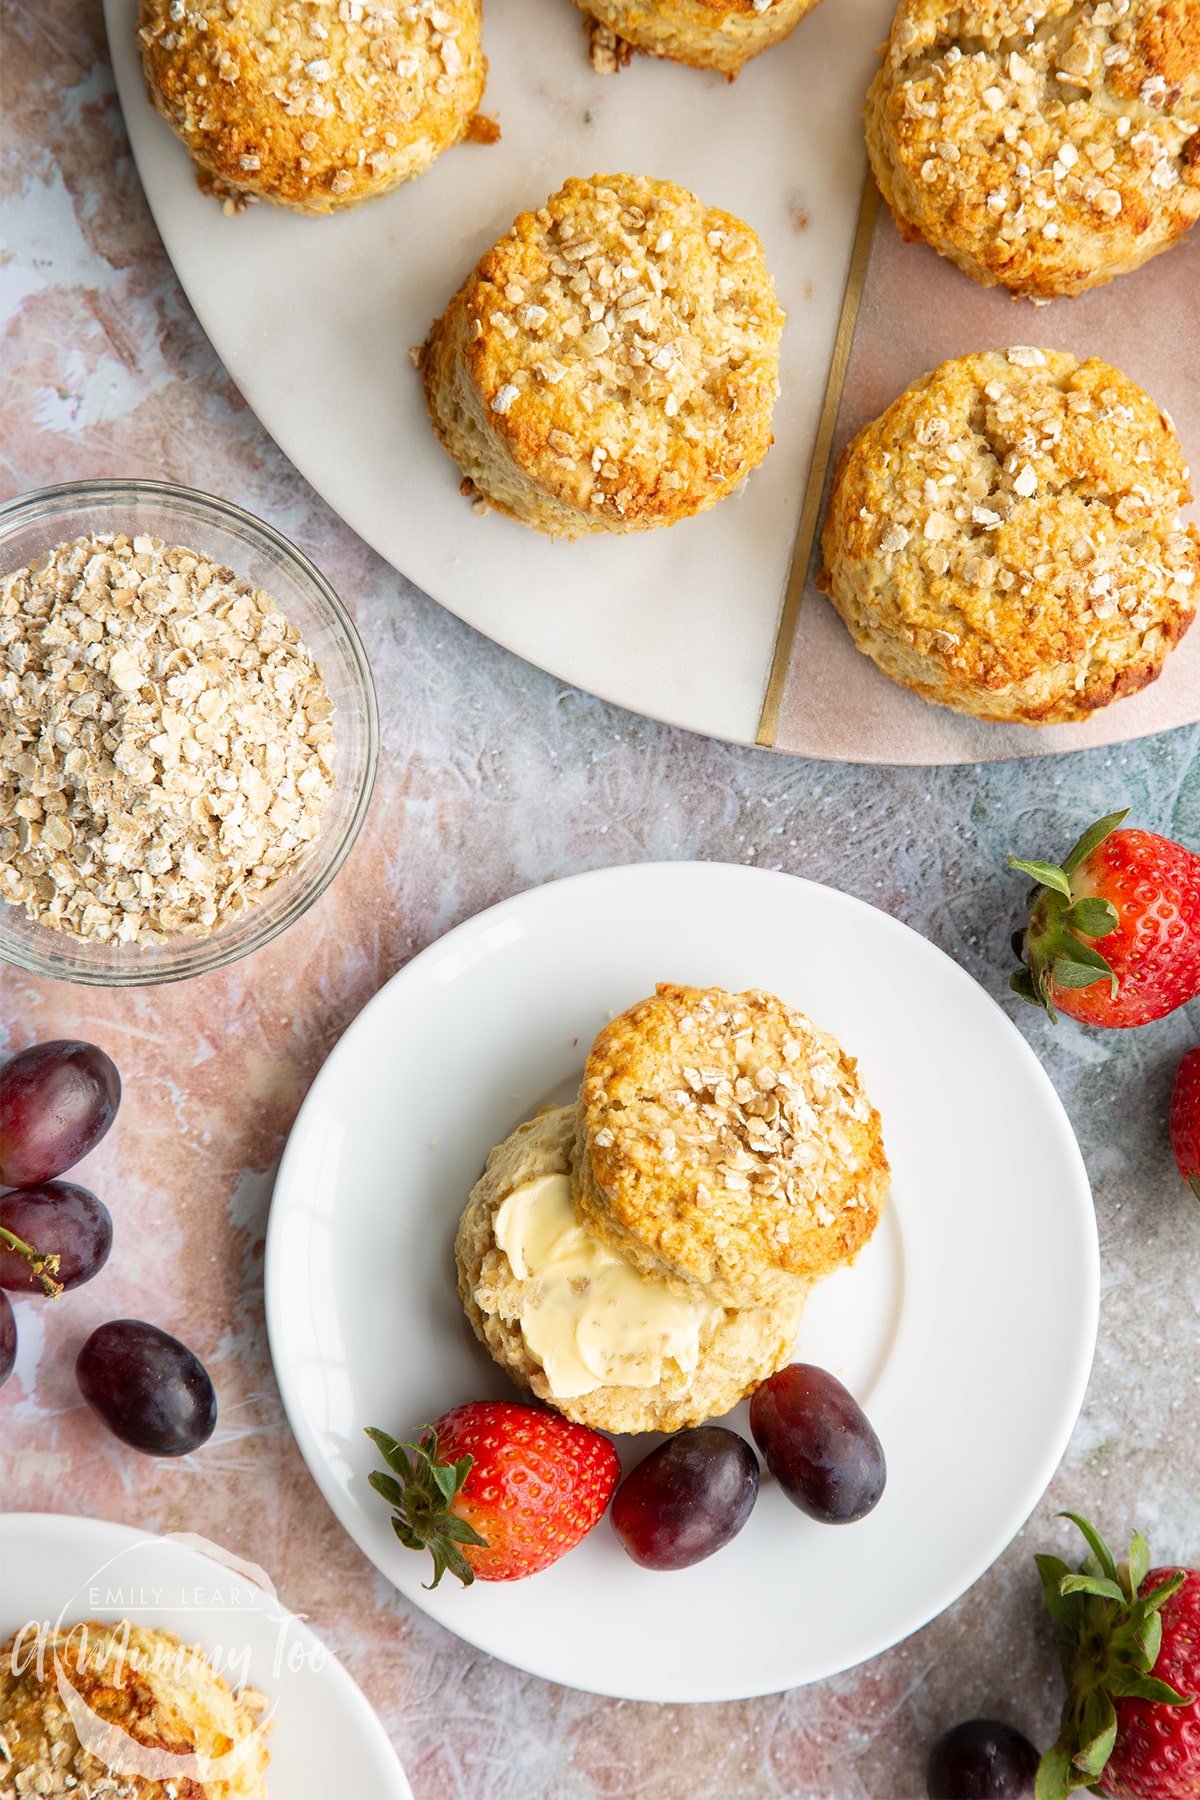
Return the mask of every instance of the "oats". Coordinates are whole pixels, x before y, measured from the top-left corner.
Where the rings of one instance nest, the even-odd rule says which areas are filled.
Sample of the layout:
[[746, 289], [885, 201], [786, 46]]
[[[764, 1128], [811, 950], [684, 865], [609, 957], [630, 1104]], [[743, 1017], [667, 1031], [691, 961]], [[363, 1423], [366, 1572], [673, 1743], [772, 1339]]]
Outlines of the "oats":
[[0, 894], [38, 922], [74, 935], [109, 942], [158, 942], [177, 933], [201, 935], [254, 906], [309, 853], [333, 785], [332, 703], [311, 654], [270, 597], [192, 553], [151, 539], [107, 535], [68, 542], [0, 581], [0, 689], [8, 702], [0, 721]]

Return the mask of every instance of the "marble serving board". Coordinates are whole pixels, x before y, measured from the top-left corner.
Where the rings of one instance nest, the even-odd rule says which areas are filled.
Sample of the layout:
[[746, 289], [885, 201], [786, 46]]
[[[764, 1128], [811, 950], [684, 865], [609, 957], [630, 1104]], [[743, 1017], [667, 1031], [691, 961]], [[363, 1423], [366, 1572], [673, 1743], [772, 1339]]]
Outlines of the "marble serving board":
[[[115, 75], [139, 172], [167, 250], [203, 326], [252, 408], [308, 481], [373, 548], [458, 616], [544, 669], [627, 708], [721, 738], [828, 758], [887, 763], [984, 760], [1133, 737], [1200, 715], [1194, 678], [1178, 703], [1126, 702], [1076, 734], [988, 731], [948, 714], [917, 720], [922, 704], [888, 687], [817, 603], [800, 619], [793, 569], [807, 488], [827, 473], [820, 431], [859, 228], [865, 166], [860, 108], [892, 15], [890, 0], [825, 0], [784, 45], [750, 63], [735, 82], [642, 57], [608, 77], [591, 68], [584, 17], [569, 0], [486, 0], [485, 40], [490, 72], [483, 110], [500, 125], [498, 144], [456, 146], [424, 176], [385, 199], [338, 217], [309, 219], [259, 205], [231, 217], [198, 190], [193, 165], [145, 96], [134, 38], [136, 0], [103, 0]], [[625, 169], [671, 178], [748, 220], [761, 235], [787, 317], [773, 451], [740, 491], [710, 513], [662, 532], [555, 544], [498, 515], [477, 516], [459, 494], [459, 473], [434, 441], [409, 353], [484, 249], [568, 176]], [[897, 385], [937, 360], [935, 323], [969, 338], [979, 292], [929, 255], [929, 300], [908, 293], [894, 372]], [[893, 326], [866, 295], [852, 365]], [[1018, 341], [1037, 334], [1026, 309], [1011, 326]], [[849, 395], [838, 430], [856, 414]], [[877, 239], [866, 274], [876, 281]]]

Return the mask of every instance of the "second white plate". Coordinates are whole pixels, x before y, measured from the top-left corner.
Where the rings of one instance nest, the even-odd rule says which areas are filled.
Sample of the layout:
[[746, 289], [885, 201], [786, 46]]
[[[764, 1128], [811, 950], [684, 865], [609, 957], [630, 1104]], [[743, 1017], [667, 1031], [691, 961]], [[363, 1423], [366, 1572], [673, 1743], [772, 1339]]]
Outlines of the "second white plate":
[[[185, 1645], [198, 1644], [230, 1684], [257, 1687], [267, 1700], [268, 1790], [272, 1800], [329, 1800], [342, 1795], [374, 1800], [412, 1800], [411, 1790], [380, 1721], [348, 1673], [308, 1627], [259, 1584], [260, 1572], [200, 1538], [160, 1537], [122, 1524], [62, 1514], [17, 1513], [0, 1517], [0, 1567], [3, 1571], [0, 1643], [20, 1631], [23, 1654], [33, 1653], [39, 1623], [61, 1630], [90, 1621], [134, 1623], [175, 1633]], [[173, 1791], [169, 1761], [160, 1772], [165, 1792]]]
[[[1068, 1122], [1048, 1078], [1011, 1022], [957, 965], [906, 927], [860, 902], [792, 877], [743, 867], [677, 863], [607, 869], [520, 894], [451, 932], [404, 968], [359, 1016], [326, 1063], [298, 1117], [277, 1179], [267, 1242], [266, 1297], [272, 1352], [289, 1418], [309, 1467], [338, 1518], [379, 1569], [430, 1615], [480, 1648], [552, 1680], [631, 1699], [708, 1701], [766, 1693], [832, 1675], [905, 1637], [961, 1594], [1006, 1546], [1036, 1504], [1062, 1455], [1086, 1388], [1098, 1317], [1098, 1250], [1089, 1183]], [[798, 1513], [769, 1482], [743, 1534], [715, 1558], [681, 1574], [649, 1574], [624, 1556], [606, 1520], [560, 1564], [525, 1582], [426, 1591], [427, 1559], [401, 1548], [366, 1477], [377, 1460], [363, 1428], [375, 1424], [401, 1436], [454, 1403], [513, 1391], [473, 1338], [456, 1297], [452, 1245], [457, 1218], [489, 1148], [541, 1105], [569, 1095], [595, 1031], [661, 980], [773, 990], [834, 1032], [858, 1062], [882, 1120], [895, 1183], [883, 1224], [859, 1260], [816, 1290], [804, 1320], [796, 1355], [834, 1369], [864, 1404], [887, 1450], [889, 1483], [877, 1511], [854, 1527], [823, 1528]], [[620, 1445], [636, 1458], [651, 1443], [642, 1438]]]

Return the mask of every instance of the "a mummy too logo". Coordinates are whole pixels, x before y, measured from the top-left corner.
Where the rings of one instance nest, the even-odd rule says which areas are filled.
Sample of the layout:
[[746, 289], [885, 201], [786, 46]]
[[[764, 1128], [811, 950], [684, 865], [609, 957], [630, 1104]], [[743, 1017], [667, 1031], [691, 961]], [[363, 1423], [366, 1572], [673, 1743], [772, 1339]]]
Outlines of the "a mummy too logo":
[[[161, 1783], [238, 1781], [247, 1765], [261, 1767], [280, 1689], [292, 1675], [322, 1667], [326, 1653], [282, 1606], [264, 1570], [195, 1534], [170, 1534], [130, 1545], [104, 1563], [65, 1603], [55, 1620], [29, 1620], [14, 1634], [9, 1657], [10, 1675], [53, 1685], [82, 1747], [113, 1776], [136, 1776]], [[189, 1698], [205, 1724], [202, 1744], [166, 1743], [156, 1730], [151, 1715], [155, 1697], [168, 1697], [176, 1717], [189, 1718]], [[161, 1552], [165, 1541], [199, 1553], [207, 1566], [190, 1556], [182, 1576]], [[230, 1689], [213, 1704], [214, 1674]]]

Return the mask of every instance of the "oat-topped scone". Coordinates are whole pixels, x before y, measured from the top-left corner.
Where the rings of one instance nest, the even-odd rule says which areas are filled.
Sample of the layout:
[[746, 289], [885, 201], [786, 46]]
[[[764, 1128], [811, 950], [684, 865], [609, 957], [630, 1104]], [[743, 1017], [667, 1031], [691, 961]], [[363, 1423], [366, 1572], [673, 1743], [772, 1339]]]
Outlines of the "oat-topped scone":
[[1103, 362], [1033, 347], [954, 358], [918, 381], [852, 441], [838, 461], [822, 542], [825, 566], [819, 579], [858, 645], [887, 674], [923, 697], [980, 717], [1031, 724], [1073, 721], [1153, 680], [1195, 616], [1200, 538], [1178, 515], [1190, 498], [1182, 450], [1168, 416], [1124, 375]]
[[482, 50], [479, 0], [277, 0], [140, 0], [139, 41], [149, 96], [219, 194], [256, 196], [291, 209], [320, 214], [360, 204], [421, 173], [445, 149], [462, 138], [482, 98], [486, 67]]
[[624, 42], [642, 51], [696, 67], [716, 69], [732, 78], [746, 61], [785, 39], [818, 0], [575, 0], [582, 9]]
[[736, 1307], [770, 1302], [794, 1279], [819, 1280], [853, 1256], [869, 1239], [882, 1212], [889, 1178], [878, 1115], [866, 1096], [854, 1062], [831, 1035], [769, 993], [663, 986], [601, 1030], [588, 1056], [580, 1099], [575, 1168], [580, 1213], [597, 1234], [646, 1271], [696, 1283], [722, 1304]]
[[517, 1382], [578, 1422], [613, 1432], [674, 1431], [721, 1415], [790, 1358], [807, 1290], [800, 1280], [785, 1284], [773, 1305], [738, 1310], [724, 1307], [703, 1288], [640, 1271], [619, 1251], [600, 1241], [580, 1215], [574, 1197], [571, 1172], [577, 1108], [564, 1105], [525, 1123], [492, 1152], [463, 1214], [456, 1241], [459, 1292], [469, 1319], [494, 1358]]
[[927, 0], [900, 0], [884, 58], [867, 103], [867, 142], [874, 174], [905, 236], [923, 238], [978, 281], [1037, 298], [1076, 294], [1137, 266], [1175, 242], [1200, 215], [1200, 0], [981, 0], [951, 9]]
[[[0, 1793], [68, 1800], [267, 1800], [266, 1699], [254, 1689], [235, 1693], [202, 1652], [166, 1631], [133, 1625], [88, 1622], [0, 1646]], [[136, 1763], [156, 1751], [148, 1768], [138, 1773]], [[82, 1740], [75, 1719], [92, 1724]], [[113, 1727], [111, 1742], [103, 1735], [103, 1726]]]
[[716, 504], [764, 457], [772, 441], [771, 412], [778, 389], [778, 354], [783, 321], [758, 238], [748, 226], [670, 183], [628, 174], [569, 180], [539, 211], [520, 214], [510, 232], [485, 256], [434, 326], [420, 356], [427, 405], [437, 434], [478, 495], [502, 512], [550, 534], [569, 537], [591, 531], [629, 532], [672, 523]]

